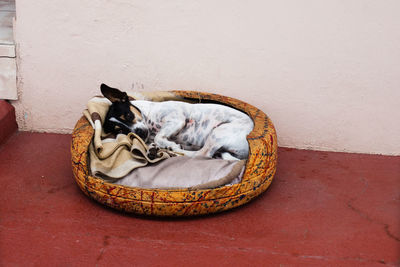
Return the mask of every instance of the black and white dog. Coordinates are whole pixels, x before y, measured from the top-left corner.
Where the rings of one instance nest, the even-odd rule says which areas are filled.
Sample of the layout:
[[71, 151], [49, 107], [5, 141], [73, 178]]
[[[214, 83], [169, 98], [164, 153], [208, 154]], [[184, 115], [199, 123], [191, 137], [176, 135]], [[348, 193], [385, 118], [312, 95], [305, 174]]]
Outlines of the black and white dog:
[[127, 133], [132, 132], [138, 135], [147, 143], [154, 143], [161, 148], [167, 148], [190, 157], [202, 156], [207, 157], [219, 156], [228, 160], [247, 159], [249, 149], [246, 137], [252, 130], [254, 125], [250, 117], [242, 112], [224, 105], [212, 104], [191, 104], [180, 101], [155, 102], [143, 100], [130, 100], [126, 92], [101, 84], [101, 93], [112, 102], [105, 119], [103, 127], [106, 133]]

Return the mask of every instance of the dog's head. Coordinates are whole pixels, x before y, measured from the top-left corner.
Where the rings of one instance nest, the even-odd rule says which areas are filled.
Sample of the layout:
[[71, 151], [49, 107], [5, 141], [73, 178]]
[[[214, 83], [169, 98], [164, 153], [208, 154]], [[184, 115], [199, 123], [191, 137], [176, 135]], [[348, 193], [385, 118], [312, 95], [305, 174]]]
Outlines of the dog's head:
[[145, 141], [148, 136], [148, 129], [144, 122], [142, 114], [140, 110], [131, 103], [129, 98], [126, 92], [122, 92], [116, 88], [112, 88], [104, 84], [101, 84], [101, 91], [103, 95], [112, 102], [112, 103], [106, 115], [105, 121], [103, 125], [105, 133], [111, 133], [116, 134], [120, 133], [127, 134], [131, 132], [135, 133], [139, 136]]

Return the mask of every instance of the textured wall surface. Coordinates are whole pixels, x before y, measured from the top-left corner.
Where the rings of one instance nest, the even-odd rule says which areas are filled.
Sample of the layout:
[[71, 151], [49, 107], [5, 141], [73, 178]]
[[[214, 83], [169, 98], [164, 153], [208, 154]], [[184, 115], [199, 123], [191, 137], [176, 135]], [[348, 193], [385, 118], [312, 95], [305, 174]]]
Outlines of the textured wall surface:
[[261, 1], [201, 1], [181, 0], [171, 1], [103, 0], [37, 1], [18, 0], [16, 29], [19, 75], [19, 101], [15, 103], [20, 129], [26, 130], [70, 133], [89, 97], [98, 93], [101, 81], [126, 90], [200, 90], [227, 95], [241, 99], [260, 108], [268, 114], [276, 125], [280, 146], [338, 151], [392, 154], [400, 154], [400, 5], [400, 1], [394, 0]]

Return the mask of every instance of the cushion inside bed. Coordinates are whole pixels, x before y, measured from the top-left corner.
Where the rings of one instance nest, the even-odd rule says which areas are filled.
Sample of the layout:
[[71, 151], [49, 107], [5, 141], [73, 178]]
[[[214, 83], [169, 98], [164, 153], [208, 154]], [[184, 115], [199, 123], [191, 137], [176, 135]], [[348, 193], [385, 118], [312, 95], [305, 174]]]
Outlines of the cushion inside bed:
[[116, 184], [134, 187], [147, 188], [169, 189], [174, 188], [187, 188], [198, 189], [213, 188], [221, 186], [240, 182], [243, 172], [245, 164], [245, 160], [237, 161], [231, 161], [220, 159], [213, 159], [200, 157], [194, 158], [183, 156], [169, 158], [151, 165], [135, 169], [123, 178], [115, 180], [111, 179], [110, 181]]

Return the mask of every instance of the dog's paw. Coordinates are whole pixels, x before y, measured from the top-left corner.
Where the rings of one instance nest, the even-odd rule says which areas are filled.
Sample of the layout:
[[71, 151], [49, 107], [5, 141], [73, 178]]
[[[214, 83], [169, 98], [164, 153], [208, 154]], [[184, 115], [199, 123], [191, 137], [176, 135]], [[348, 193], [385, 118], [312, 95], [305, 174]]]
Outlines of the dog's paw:
[[152, 143], [151, 145], [150, 143], [147, 153], [147, 157], [152, 160], [154, 160], [157, 156], [158, 152], [160, 149], [156, 144]]
[[182, 145], [180, 144], [174, 144], [174, 146], [170, 146], [166, 147], [167, 150], [172, 151], [177, 151], [182, 150]]

